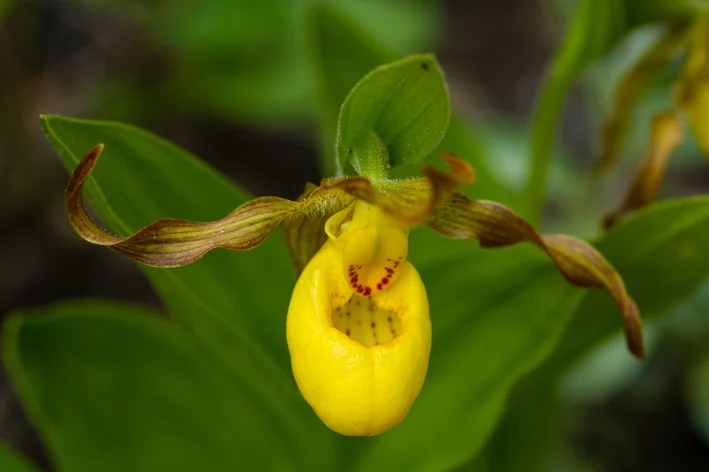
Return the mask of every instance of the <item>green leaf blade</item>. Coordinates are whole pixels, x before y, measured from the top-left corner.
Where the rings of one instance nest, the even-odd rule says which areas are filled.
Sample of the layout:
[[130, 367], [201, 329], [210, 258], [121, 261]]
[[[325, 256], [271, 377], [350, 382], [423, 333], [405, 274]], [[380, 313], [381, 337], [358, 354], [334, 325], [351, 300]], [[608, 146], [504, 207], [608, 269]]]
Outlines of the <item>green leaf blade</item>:
[[37, 472], [37, 469], [27, 460], [18, 453], [10, 448], [11, 447], [0, 441], [0, 471], [7, 472]]
[[118, 306], [103, 302], [82, 302], [37, 309], [13, 315], [6, 321], [3, 338], [3, 358], [24, 403], [44, 437], [59, 469], [76, 471], [233, 470], [243, 468], [287, 468], [294, 464], [306, 465], [309, 461], [307, 452], [299, 449], [291, 433], [280, 427], [280, 419], [249, 386], [246, 379], [229, 376], [176, 326], [146, 310]]
[[[337, 139], [338, 162], [342, 169], [352, 156], [355, 141], [367, 132], [374, 131], [389, 151], [389, 164], [393, 167], [423, 159], [439, 144], [445, 134], [450, 117], [450, 103], [443, 74], [433, 55], [415, 55], [405, 59], [377, 68], [360, 81], [351, 91], [340, 110]], [[359, 164], [353, 162], [356, 169]]]

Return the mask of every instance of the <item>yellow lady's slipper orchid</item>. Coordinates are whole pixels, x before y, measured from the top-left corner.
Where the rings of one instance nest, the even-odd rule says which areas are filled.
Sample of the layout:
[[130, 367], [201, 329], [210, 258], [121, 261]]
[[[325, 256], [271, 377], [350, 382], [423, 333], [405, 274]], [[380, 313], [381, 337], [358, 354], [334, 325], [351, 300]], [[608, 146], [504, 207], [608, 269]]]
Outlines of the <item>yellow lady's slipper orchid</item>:
[[333, 430], [346, 435], [378, 435], [398, 424], [406, 415], [421, 389], [426, 374], [431, 344], [431, 330], [428, 302], [424, 286], [415, 268], [406, 260], [408, 229], [386, 215], [378, 208], [363, 202], [357, 202], [352, 209], [348, 208], [330, 218], [327, 225], [329, 239], [306, 267], [295, 287], [288, 312], [287, 337], [294, 376], [303, 395], [324, 423]]
[[565, 235], [539, 235], [528, 223], [499, 203], [472, 199], [454, 190], [474, 180], [473, 168], [453, 155], [443, 155], [450, 169], [448, 174], [430, 167], [425, 169], [426, 177], [396, 181], [384, 179], [374, 182], [363, 176], [325, 179], [319, 188], [310, 184], [298, 202], [276, 197], [255, 198], [213, 223], [162, 218], [125, 239], [109, 233], [92, 219], [83, 201], [83, 187], [104, 148], [99, 144], [87, 153], [73, 172], [66, 190], [66, 210], [73, 228], [86, 241], [103, 246], [143, 264], [155, 267], [178, 267], [192, 263], [213, 249], [250, 250], [257, 246], [283, 222], [286, 243], [301, 274], [294, 289], [287, 316], [287, 337], [294, 377], [304, 397], [325, 424], [344, 435], [376, 435], [402, 422], [423, 387], [431, 346], [431, 326], [426, 291], [416, 269], [407, 261], [409, 228], [424, 223], [445, 237], [459, 239], [476, 238], [482, 247], [503, 247], [527, 241], [543, 249], [569, 282], [580, 287], [605, 289], [612, 295], [622, 314], [628, 347], [635, 356], [643, 358], [643, 342], [638, 308], [627, 294], [621, 277], [590, 244]]

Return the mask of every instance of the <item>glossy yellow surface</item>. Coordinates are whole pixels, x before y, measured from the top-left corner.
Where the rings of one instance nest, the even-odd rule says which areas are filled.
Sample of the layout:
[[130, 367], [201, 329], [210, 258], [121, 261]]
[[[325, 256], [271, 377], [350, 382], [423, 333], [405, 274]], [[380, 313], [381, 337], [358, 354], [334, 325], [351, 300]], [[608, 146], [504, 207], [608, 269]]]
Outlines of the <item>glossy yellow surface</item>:
[[[358, 203], [352, 221], [342, 225], [341, 234], [331, 238], [310, 262], [298, 280], [290, 304], [287, 323], [287, 336], [294, 376], [303, 395], [323, 422], [334, 431], [347, 435], [376, 435], [388, 430], [403, 420], [420, 391], [426, 374], [431, 343], [431, 331], [428, 303], [424, 287], [415, 268], [405, 260], [406, 246], [402, 250], [399, 236], [403, 234], [403, 244], [407, 243], [405, 229], [391, 225], [378, 209]], [[361, 266], [358, 273], [371, 290], [371, 294], [363, 296], [352, 283], [351, 266]], [[378, 281], [390, 274], [389, 282], [378, 289], [369, 281]], [[392, 266], [391, 261], [400, 262], [390, 273], [384, 269]]]

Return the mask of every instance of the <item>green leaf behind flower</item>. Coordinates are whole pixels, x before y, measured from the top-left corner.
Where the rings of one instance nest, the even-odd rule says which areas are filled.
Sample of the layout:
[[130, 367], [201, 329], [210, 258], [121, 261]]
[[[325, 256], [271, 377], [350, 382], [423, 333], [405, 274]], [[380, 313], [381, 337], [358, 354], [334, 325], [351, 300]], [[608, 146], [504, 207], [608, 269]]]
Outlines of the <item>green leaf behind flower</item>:
[[[257, 250], [241, 253], [217, 250], [192, 265], [178, 269], [158, 269], [141, 267], [165, 303], [170, 315], [186, 327], [221, 362], [236, 376], [243, 379], [281, 416], [283, 426], [300, 431], [296, 436], [304, 451], [308, 451], [313, 437], [327, 444], [328, 433], [311, 413], [292, 380], [285, 338], [285, 320], [291, 289], [295, 280], [289, 255], [278, 234], [273, 234]], [[126, 236], [162, 217], [175, 217], [199, 221], [211, 221], [227, 214], [248, 199], [247, 195], [197, 158], [149, 133], [123, 124], [86, 121], [46, 116], [41, 120], [45, 131], [68, 169], [73, 169], [86, 151], [99, 142], [107, 145], [101, 161], [85, 184], [85, 194], [102, 220], [119, 235]]]
[[20, 456], [20, 454], [12, 450], [9, 446], [2, 442], [0, 442], [0, 471], [7, 472], [36, 472], [37, 469], [27, 460]]
[[[596, 246], [623, 276], [628, 290], [634, 297], [645, 319], [651, 319], [667, 313], [671, 308], [691, 294], [709, 275], [709, 244], [709, 197], [703, 196], [668, 201], [652, 205], [630, 217], [597, 242]], [[599, 293], [588, 293], [573, 316], [565, 334], [551, 356], [516, 389], [511, 407], [506, 413], [500, 430], [496, 432], [486, 451], [488, 471], [515, 472], [520, 463], [524, 463], [530, 472], [545, 470], [544, 457], [534, 459], [538, 468], [532, 468], [525, 455], [537, 455], [540, 443], [547, 443], [556, 432], [553, 428], [542, 430], [531, 425], [528, 420], [539, 405], [528, 399], [534, 391], [537, 397], [553, 398], [561, 376], [596, 345], [618, 331], [618, 324], [614, 322], [613, 305]], [[504, 452], [511, 450], [520, 451], [520, 455], [513, 460]]]
[[3, 357], [12, 379], [33, 421], [39, 428], [58, 470], [77, 472], [106, 471], [284, 470], [290, 468], [314, 469], [327, 466], [327, 460], [307, 453], [281, 425], [282, 419], [248, 384], [248, 380], [229, 375], [174, 324], [146, 310], [101, 302], [77, 302], [30, 310], [12, 315], [5, 324], [3, 338]]

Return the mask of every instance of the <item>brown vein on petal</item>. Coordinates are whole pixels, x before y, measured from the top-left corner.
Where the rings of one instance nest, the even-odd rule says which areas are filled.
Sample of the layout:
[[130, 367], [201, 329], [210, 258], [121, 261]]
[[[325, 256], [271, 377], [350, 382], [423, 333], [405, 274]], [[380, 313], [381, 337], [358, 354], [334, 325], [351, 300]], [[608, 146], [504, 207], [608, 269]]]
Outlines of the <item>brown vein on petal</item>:
[[109, 233], [93, 220], [86, 209], [83, 197], [83, 186], [95, 165], [103, 149], [101, 144], [89, 151], [73, 172], [66, 190], [65, 203], [70, 222], [79, 236], [91, 243], [108, 247], [116, 252], [143, 264], [158, 267], [177, 267], [192, 263], [214, 248], [223, 248], [242, 251], [255, 248], [283, 221], [298, 213], [313, 214], [342, 197], [325, 191], [310, 191], [310, 198], [300, 202], [295, 202], [277, 197], [260, 197], [245, 203], [220, 220], [212, 222], [194, 222], [172, 218], [162, 219], [152, 223], [131, 236], [122, 238]]
[[427, 222], [431, 217], [437, 205], [448, 197], [460, 186], [472, 183], [475, 177], [474, 171], [469, 164], [452, 154], [447, 153], [442, 155], [449, 168], [447, 173], [430, 166], [424, 167], [425, 178], [416, 178], [399, 181], [378, 182], [375, 187], [365, 176], [323, 180], [321, 184], [323, 188], [332, 189], [338, 189], [356, 198], [377, 206], [394, 218], [403, 223], [412, 226]]
[[666, 170], [668, 161], [672, 154], [682, 142], [683, 138], [681, 121], [675, 112], [669, 111], [657, 115], [653, 118], [649, 145], [642, 163], [627, 192], [623, 201], [617, 209], [604, 218], [603, 225], [605, 229], [609, 229], [627, 214], [640, 208], [652, 202], [660, 189]]
[[618, 306], [622, 316], [628, 349], [641, 360], [644, 356], [644, 351], [640, 316], [637, 306], [627, 293], [621, 277], [597, 250], [582, 240], [567, 235], [539, 235], [531, 225], [504, 206], [494, 202], [472, 200], [458, 192], [438, 206], [428, 226], [447, 237], [458, 239], [477, 239], [482, 247], [491, 248], [508, 246], [523, 242], [531, 242], [544, 250], [568, 282], [579, 287], [604, 289], [609, 292]]

